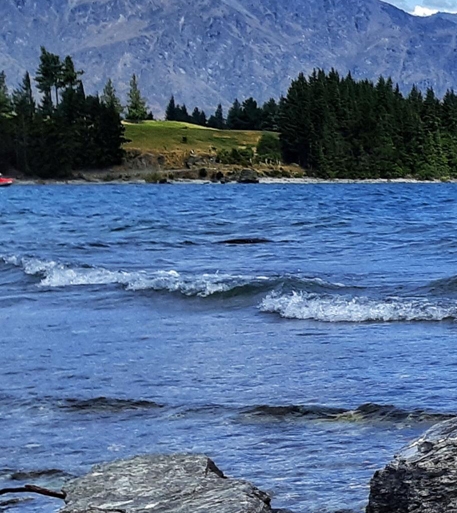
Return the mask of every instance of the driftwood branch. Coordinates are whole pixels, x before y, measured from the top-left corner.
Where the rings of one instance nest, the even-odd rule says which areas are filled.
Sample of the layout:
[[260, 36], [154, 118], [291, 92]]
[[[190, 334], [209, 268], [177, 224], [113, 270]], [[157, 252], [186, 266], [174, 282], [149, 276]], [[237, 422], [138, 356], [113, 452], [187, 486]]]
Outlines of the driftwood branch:
[[34, 493], [64, 500], [66, 497], [66, 493], [62, 491], [55, 491], [33, 485], [26, 485], [22, 487], [12, 488], [8, 488], [0, 489], [0, 495], [11, 493]]

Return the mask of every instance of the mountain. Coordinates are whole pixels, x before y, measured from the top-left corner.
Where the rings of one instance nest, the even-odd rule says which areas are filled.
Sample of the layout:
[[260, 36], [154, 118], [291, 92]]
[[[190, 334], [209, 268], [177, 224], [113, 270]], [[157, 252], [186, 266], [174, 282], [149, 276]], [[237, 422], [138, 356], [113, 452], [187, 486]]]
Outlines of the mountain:
[[112, 78], [120, 94], [125, 96], [132, 73], [137, 73], [140, 87], [154, 112], [162, 114], [172, 92], [178, 102], [213, 109], [220, 101], [227, 107], [237, 96], [240, 100], [252, 96], [261, 101], [286, 93], [291, 80], [301, 72], [310, 73], [314, 67], [329, 69], [333, 67], [345, 74], [350, 70], [354, 77], [376, 79], [379, 75], [390, 76], [407, 92], [414, 83], [423, 89], [431, 85], [440, 96], [448, 88], [457, 87], [457, 15], [437, 15], [424, 18], [414, 17], [380, 0], [192, 0], [29, 0], [1, 0], [0, 68], [6, 71], [9, 85], [16, 85], [26, 68], [33, 73], [37, 66], [41, 45], [60, 55], [72, 55], [78, 67], [86, 71], [85, 84], [88, 91], [101, 91], [108, 77]]

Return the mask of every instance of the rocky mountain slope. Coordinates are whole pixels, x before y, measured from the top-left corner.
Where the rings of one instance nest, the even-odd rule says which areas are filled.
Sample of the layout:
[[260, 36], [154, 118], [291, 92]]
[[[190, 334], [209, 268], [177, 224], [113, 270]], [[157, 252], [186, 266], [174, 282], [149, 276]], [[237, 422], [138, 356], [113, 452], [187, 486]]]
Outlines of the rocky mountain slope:
[[378, 0], [163, 0], [1, 0], [0, 5], [0, 68], [6, 71], [9, 84], [14, 86], [27, 68], [33, 73], [37, 66], [40, 44], [55, 53], [72, 55], [78, 66], [86, 71], [85, 83], [88, 90], [100, 92], [107, 78], [111, 77], [121, 95], [125, 94], [131, 74], [136, 72], [142, 90], [154, 112], [162, 113], [172, 92], [179, 102], [185, 102], [190, 108], [197, 104], [211, 110], [220, 100], [227, 107], [236, 96], [241, 100], [251, 95], [262, 101], [285, 93], [291, 80], [301, 71], [308, 73], [315, 67], [336, 68], [344, 73], [350, 70], [354, 76], [375, 79], [381, 74], [392, 76], [406, 92], [414, 82], [424, 89], [431, 84], [440, 95], [448, 88], [457, 86], [457, 15], [437, 15], [427, 18], [417, 18]]

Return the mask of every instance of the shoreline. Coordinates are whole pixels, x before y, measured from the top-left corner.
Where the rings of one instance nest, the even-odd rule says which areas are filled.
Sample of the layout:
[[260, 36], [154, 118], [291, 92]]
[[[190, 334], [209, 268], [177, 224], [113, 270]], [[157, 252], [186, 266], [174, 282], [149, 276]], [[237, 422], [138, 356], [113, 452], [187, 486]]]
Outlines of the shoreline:
[[[199, 185], [246, 185], [236, 181], [224, 182], [201, 179], [175, 179], [160, 183], [150, 182], [144, 179], [131, 177], [131, 179], [115, 179], [111, 180], [97, 179], [84, 179], [80, 178], [59, 180], [55, 179], [23, 179], [15, 178], [13, 185], [17, 186], [38, 185], [142, 185], [186, 185], [190, 184]], [[457, 183], [457, 179], [441, 180], [390, 179], [323, 179], [307, 177], [299, 178], [283, 178], [259, 177], [259, 182], [247, 185], [306, 185], [327, 184], [453, 184]]]

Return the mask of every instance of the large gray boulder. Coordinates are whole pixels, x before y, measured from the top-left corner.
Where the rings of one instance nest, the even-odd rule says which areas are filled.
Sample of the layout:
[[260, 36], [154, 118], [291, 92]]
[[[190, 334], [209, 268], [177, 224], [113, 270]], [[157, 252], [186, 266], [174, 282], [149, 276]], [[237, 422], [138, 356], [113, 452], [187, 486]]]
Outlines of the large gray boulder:
[[377, 471], [372, 479], [369, 502], [365, 513], [457, 513], [457, 417], [440, 423], [430, 429], [424, 435], [407, 446], [381, 471]]
[[97, 466], [88, 474], [67, 483], [64, 488], [66, 495], [66, 505], [60, 513], [133, 513], [139, 512], [172, 513], [272, 513], [269, 496], [246, 481], [226, 478], [211, 459], [203, 455], [146, 455]]

